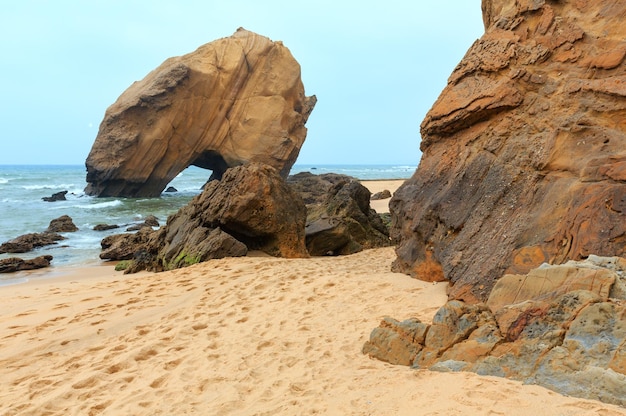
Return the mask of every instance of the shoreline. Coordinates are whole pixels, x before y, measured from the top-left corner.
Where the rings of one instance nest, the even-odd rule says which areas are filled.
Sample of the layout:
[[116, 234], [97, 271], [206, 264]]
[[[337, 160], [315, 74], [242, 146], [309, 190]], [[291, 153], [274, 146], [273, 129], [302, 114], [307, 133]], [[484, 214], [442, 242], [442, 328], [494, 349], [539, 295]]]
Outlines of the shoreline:
[[137, 415], [172, 414], [281, 414], [306, 413], [357, 415], [370, 414], [489, 415], [497, 413], [522, 416], [545, 414], [626, 416], [626, 409], [590, 400], [562, 396], [544, 388], [495, 377], [485, 377], [470, 373], [443, 373], [392, 365], [363, 356], [361, 349], [373, 328], [387, 315], [400, 320], [415, 317], [428, 323], [447, 298], [444, 283], [432, 284], [389, 271], [395, 253], [391, 246], [346, 256], [299, 259], [283, 259], [263, 256], [221, 259], [167, 272], [61, 278], [43, 284], [14, 286], [12, 290], [0, 289], [0, 377], [7, 387], [0, 405], [1, 414], [132, 414]]
[[[106, 262], [98, 259], [87, 265], [83, 264], [65, 265], [57, 266], [53, 264], [49, 267], [40, 269], [3, 274], [0, 283], [0, 288], [9, 287], [42, 281], [48, 281], [64, 275], [77, 276], [86, 274], [91, 275], [99, 275], [103, 273], [111, 273], [112, 275], [123, 274], [123, 272], [115, 272], [114, 269], [116, 262]], [[382, 191], [386, 189], [393, 193], [404, 183], [405, 179], [378, 179], [374, 180], [358, 180], [373, 194]], [[371, 208], [375, 209], [379, 213], [389, 213], [389, 199], [383, 200], [374, 200], [370, 201]], [[100, 264], [96, 264], [95, 261], [100, 261]], [[111, 268], [110, 272], [107, 268]]]

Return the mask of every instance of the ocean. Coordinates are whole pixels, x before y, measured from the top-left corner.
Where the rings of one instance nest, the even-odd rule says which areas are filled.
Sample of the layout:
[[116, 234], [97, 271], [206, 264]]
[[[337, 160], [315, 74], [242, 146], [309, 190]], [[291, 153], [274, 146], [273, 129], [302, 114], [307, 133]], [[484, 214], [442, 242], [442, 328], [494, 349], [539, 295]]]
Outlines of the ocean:
[[[63, 215], [69, 215], [80, 231], [61, 234], [67, 238], [55, 245], [40, 248], [29, 253], [9, 254], [0, 254], [0, 258], [17, 257], [27, 259], [46, 254], [53, 255], [52, 266], [86, 266], [99, 264], [100, 242], [105, 236], [124, 232], [128, 226], [142, 222], [148, 214], [156, 216], [162, 226], [169, 215], [175, 212], [197, 194], [210, 175], [210, 171], [195, 167], [191, 167], [182, 172], [169, 184], [179, 192], [163, 193], [159, 198], [94, 198], [84, 194], [86, 170], [82, 165], [61, 166], [51, 165], [0, 166], [0, 244], [26, 233], [43, 232], [48, 226], [50, 221]], [[406, 179], [412, 175], [417, 166], [395, 165], [296, 165], [292, 169], [291, 174], [307, 171], [316, 174], [333, 172], [352, 176], [362, 180], [391, 179]], [[41, 199], [61, 191], [68, 191], [65, 201], [46, 202]], [[102, 223], [120, 225], [120, 228], [107, 231], [93, 231], [94, 226]], [[13, 274], [0, 275], [0, 284], [10, 284]]]

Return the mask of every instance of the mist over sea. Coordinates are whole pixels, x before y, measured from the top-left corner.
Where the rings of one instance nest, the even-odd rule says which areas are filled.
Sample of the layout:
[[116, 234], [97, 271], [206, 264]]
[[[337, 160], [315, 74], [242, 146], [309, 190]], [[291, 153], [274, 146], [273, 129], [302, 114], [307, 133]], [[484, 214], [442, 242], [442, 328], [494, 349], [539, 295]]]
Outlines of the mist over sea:
[[[105, 236], [125, 232], [127, 227], [144, 221], [146, 216], [155, 214], [161, 225], [165, 225], [168, 215], [175, 212], [197, 194], [210, 175], [210, 171], [195, 167], [190, 167], [177, 176], [169, 185], [175, 187], [179, 192], [163, 193], [159, 198], [94, 198], [84, 194], [86, 172], [83, 165], [60, 166], [36, 165], [2, 165], [0, 169], [0, 244], [26, 233], [43, 232], [48, 226], [50, 221], [63, 215], [69, 215], [80, 231], [61, 234], [67, 238], [58, 244], [41, 248], [28, 253], [10, 254], [0, 254], [0, 258], [17, 257], [27, 259], [46, 254], [53, 255], [52, 266], [83, 266], [100, 264], [100, 242]], [[399, 179], [410, 178], [417, 166], [397, 165], [297, 165], [292, 168], [291, 174], [306, 171], [316, 174], [333, 172], [352, 176], [362, 180]], [[66, 201], [46, 202], [41, 198], [67, 190]], [[120, 225], [120, 228], [102, 232], [93, 231], [93, 226], [103, 223]], [[9, 282], [15, 276], [8, 274], [0, 277], [0, 284]]]

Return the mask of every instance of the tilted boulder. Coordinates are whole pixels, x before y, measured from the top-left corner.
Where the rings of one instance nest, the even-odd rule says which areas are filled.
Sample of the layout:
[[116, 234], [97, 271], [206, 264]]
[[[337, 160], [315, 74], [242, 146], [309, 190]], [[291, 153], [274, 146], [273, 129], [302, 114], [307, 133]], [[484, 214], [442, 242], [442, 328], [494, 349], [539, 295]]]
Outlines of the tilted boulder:
[[390, 202], [392, 221], [391, 236], [397, 243], [397, 258], [392, 269], [426, 280], [447, 280], [451, 281], [450, 298], [474, 302], [485, 301], [496, 281], [505, 274], [524, 274], [544, 262], [556, 264], [583, 259], [592, 253], [603, 256], [623, 256], [626, 252], [626, 135], [623, 121], [626, 117], [626, 26], [618, 23], [626, 14], [626, 3], [609, 0], [584, 1], [506, 0], [482, 0], [486, 33], [475, 42], [449, 78], [448, 84], [421, 124], [423, 156], [415, 175], [396, 191]]
[[440, 371], [472, 371], [480, 374], [511, 378], [531, 384], [538, 384], [564, 394], [626, 406], [624, 391], [626, 384], [626, 294], [617, 288], [626, 282], [626, 259], [592, 256], [583, 262], [570, 261], [565, 265], [542, 266], [526, 275], [507, 275], [497, 282], [486, 304], [468, 304], [458, 300], [448, 301], [435, 315], [430, 326], [414, 318], [401, 322], [387, 317], [371, 334], [363, 349], [364, 353], [387, 362]]
[[305, 97], [298, 63], [283, 44], [240, 28], [233, 36], [211, 42], [184, 56], [170, 58], [140, 81], [133, 84], [108, 108], [86, 162], [87, 172], [87, 194], [97, 196], [151, 197], [160, 195], [170, 181], [190, 165], [213, 170], [213, 178], [220, 178], [227, 168], [251, 162], [259, 162], [274, 166], [285, 178], [296, 159], [306, 136], [305, 124], [316, 102], [315, 96]]
[[356, 179], [350, 176], [335, 174], [314, 175], [309, 173], [303, 172], [288, 178], [288, 183], [299, 192], [307, 203], [306, 244], [309, 254], [316, 256], [325, 255], [342, 255], [351, 254], [366, 249], [391, 245], [389, 233], [380, 216], [370, 206], [371, 192]]
[[305, 244], [306, 207], [297, 193], [291, 189], [273, 167], [257, 163], [252, 163], [227, 170], [222, 179], [209, 182], [202, 193], [193, 198], [187, 205], [168, 218], [166, 225], [158, 230], [143, 226], [137, 233], [110, 236], [102, 240], [103, 251], [99, 257], [112, 260], [133, 260], [133, 264], [126, 270], [133, 272], [145, 269], [159, 271], [178, 268], [216, 258], [243, 256], [250, 250], [261, 250], [271, 255], [290, 258], [308, 256]]
[[228, 169], [221, 180], [209, 182], [202, 193], [194, 198], [190, 203], [168, 219], [164, 238], [165, 245], [161, 252], [164, 262], [170, 262], [185, 253], [193, 256], [200, 239], [198, 230], [205, 229], [208, 234], [217, 227], [244, 244], [249, 250], [261, 250], [271, 255], [290, 258], [295, 257], [307, 257], [304, 236], [304, 229], [306, 218], [306, 208], [299, 196], [288, 186], [275, 169], [270, 166], [256, 163]]

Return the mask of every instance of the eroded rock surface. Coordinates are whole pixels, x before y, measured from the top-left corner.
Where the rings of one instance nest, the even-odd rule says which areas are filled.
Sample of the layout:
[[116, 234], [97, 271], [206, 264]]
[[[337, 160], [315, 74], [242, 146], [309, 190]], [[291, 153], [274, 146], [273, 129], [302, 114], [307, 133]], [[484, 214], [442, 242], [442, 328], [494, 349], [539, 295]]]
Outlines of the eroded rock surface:
[[449, 280], [452, 284], [450, 298], [474, 302], [485, 301], [496, 281], [506, 273], [526, 273], [544, 262], [559, 264], [571, 259], [580, 260], [593, 253], [604, 256], [624, 256], [626, 249], [626, 74], [626, 26], [620, 23], [626, 16], [626, 3], [610, 0], [561, 2], [538, 0], [483, 0], [486, 34], [475, 42], [449, 78], [448, 84], [427, 115], [421, 126], [423, 156], [416, 174], [397, 191], [390, 202], [392, 217], [392, 237], [398, 244], [394, 269], [428, 281]]
[[298, 191], [307, 205], [306, 238], [306, 246], [309, 254], [314, 256], [331, 255], [345, 255], [355, 253], [364, 249], [387, 246], [391, 244], [388, 229], [377, 212], [370, 207], [371, 192], [356, 179], [350, 176], [331, 173], [319, 175], [304, 172], [289, 177], [288, 182], [291, 187]]
[[188, 166], [193, 165], [212, 170], [215, 178], [220, 178], [227, 168], [251, 162], [265, 163], [277, 168], [285, 178], [297, 157], [306, 136], [305, 124], [316, 102], [315, 96], [306, 97], [300, 75], [300, 66], [283, 44], [240, 28], [234, 35], [204, 45], [188, 55], [170, 58], [140, 81], [133, 84], [108, 108], [86, 162], [88, 183], [86, 193], [97, 196], [149, 197], [159, 195], [171, 180]]
[[395, 364], [401, 364], [441, 371], [471, 371], [484, 375], [501, 376], [544, 386], [561, 393], [626, 406], [626, 301], [623, 285], [626, 281], [626, 259], [591, 256], [588, 260], [581, 262], [569, 262], [565, 265], [543, 266], [525, 275], [507, 275], [498, 281], [486, 303], [470, 304], [457, 300], [450, 301], [436, 313], [430, 325], [413, 318], [400, 322], [388, 317], [371, 333], [370, 340], [364, 345], [363, 352], [373, 357]]
[[79, 230], [77, 226], [73, 223], [73, 219], [67, 215], [62, 215], [61, 217], [51, 220], [47, 229], [46, 228], [46, 232], [58, 233], [65, 232], [74, 232]]

